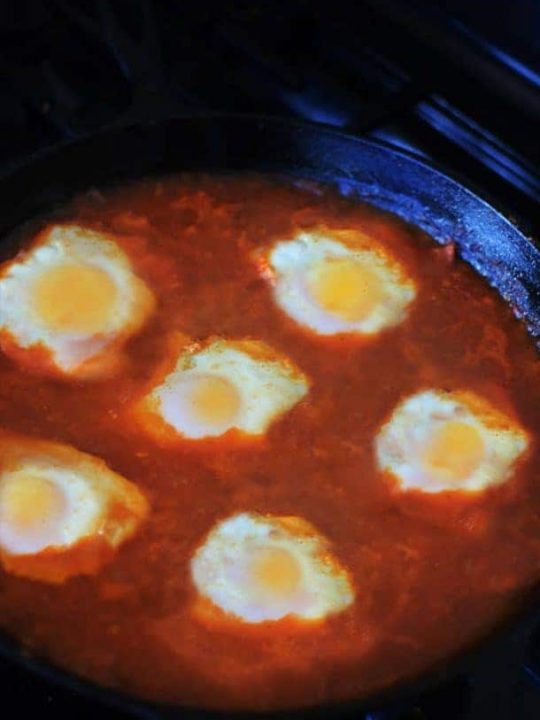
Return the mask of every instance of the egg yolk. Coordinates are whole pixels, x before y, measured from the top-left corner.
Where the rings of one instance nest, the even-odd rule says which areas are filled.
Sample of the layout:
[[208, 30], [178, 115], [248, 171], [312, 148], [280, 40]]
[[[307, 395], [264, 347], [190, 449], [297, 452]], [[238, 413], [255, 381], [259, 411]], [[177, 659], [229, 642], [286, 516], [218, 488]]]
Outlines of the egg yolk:
[[309, 275], [309, 283], [311, 292], [318, 304], [327, 311], [346, 321], [359, 321], [366, 317], [380, 301], [381, 297], [380, 281], [371, 270], [355, 260], [347, 259], [334, 259], [316, 263], [311, 269]]
[[47, 523], [61, 515], [64, 509], [65, 502], [62, 494], [53, 483], [41, 476], [33, 474], [21, 474], [17, 475], [2, 487], [0, 497], [0, 516], [6, 523], [19, 530], [29, 532], [38, 529], [43, 523]]
[[240, 409], [240, 396], [235, 386], [223, 377], [211, 375], [201, 375], [193, 382], [189, 399], [193, 414], [200, 422], [211, 425], [220, 425], [232, 422]]
[[33, 290], [33, 300], [37, 313], [45, 325], [53, 331], [94, 333], [102, 330], [106, 327], [114, 308], [117, 297], [117, 288], [108, 274], [99, 268], [88, 265], [62, 265], [51, 269], [44, 273], [36, 280]]
[[438, 428], [432, 438], [424, 458], [425, 463], [436, 472], [441, 472], [457, 480], [468, 476], [477, 468], [484, 455], [484, 442], [478, 430], [470, 424], [457, 421], [450, 421]]
[[297, 561], [290, 552], [281, 548], [263, 548], [258, 551], [253, 561], [251, 570], [255, 585], [263, 593], [281, 597], [290, 596], [298, 586], [301, 578], [301, 570]]

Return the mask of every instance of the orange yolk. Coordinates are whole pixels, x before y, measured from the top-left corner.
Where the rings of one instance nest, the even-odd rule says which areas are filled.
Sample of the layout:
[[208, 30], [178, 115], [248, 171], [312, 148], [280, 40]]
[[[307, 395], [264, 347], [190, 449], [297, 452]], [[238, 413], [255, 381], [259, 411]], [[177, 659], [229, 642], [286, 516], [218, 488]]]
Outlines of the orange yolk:
[[335, 259], [318, 262], [310, 271], [309, 277], [311, 293], [319, 305], [327, 311], [346, 321], [358, 321], [370, 314], [381, 299], [381, 292], [380, 281], [372, 271], [359, 262], [349, 259]]
[[252, 573], [255, 585], [263, 593], [281, 597], [290, 596], [298, 586], [301, 578], [301, 570], [297, 561], [289, 552], [281, 548], [264, 548], [259, 550], [252, 564]]
[[52, 482], [39, 475], [21, 473], [6, 482], [0, 491], [0, 516], [4, 522], [21, 531], [31, 532], [37, 530], [42, 525], [61, 515], [64, 510], [65, 502], [63, 495]]
[[51, 269], [39, 276], [34, 284], [33, 299], [38, 314], [43, 322], [49, 329], [62, 332], [73, 332], [94, 333], [102, 331], [107, 326], [117, 299], [117, 288], [108, 274], [101, 269], [87, 265], [62, 265]]
[[483, 457], [485, 448], [483, 440], [478, 430], [468, 423], [456, 421], [448, 421], [434, 433], [424, 458], [425, 463], [436, 472], [440, 472], [454, 479], [458, 480], [468, 476], [477, 468]]
[[240, 396], [235, 386], [226, 379], [219, 376], [203, 375], [194, 380], [191, 390], [190, 401], [194, 416], [201, 422], [213, 425], [219, 425], [233, 421], [240, 408]]

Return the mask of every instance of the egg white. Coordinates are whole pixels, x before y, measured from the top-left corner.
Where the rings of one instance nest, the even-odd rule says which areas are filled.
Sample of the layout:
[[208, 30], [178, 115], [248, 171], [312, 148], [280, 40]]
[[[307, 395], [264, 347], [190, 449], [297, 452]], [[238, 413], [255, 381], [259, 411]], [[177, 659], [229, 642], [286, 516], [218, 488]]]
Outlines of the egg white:
[[[290, 318], [319, 335], [333, 335], [343, 333], [371, 335], [398, 324], [405, 318], [410, 304], [416, 296], [415, 286], [393, 258], [362, 234], [344, 231], [326, 232], [299, 232], [293, 239], [277, 242], [265, 254], [275, 302]], [[357, 319], [349, 319], [333, 312], [322, 306], [312, 291], [310, 275], [315, 267], [323, 267], [335, 261], [348, 261], [369, 272], [377, 284], [379, 296], [377, 300], [364, 316]]]
[[[7, 264], [0, 273], [0, 343], [4, 334], [10, 341], [2, 344], [7, 353], [12, 345], [21, 350], [29, 350], [39, 347], [47, 350], [55, 367], [63, 373], [76, 375], [83, 371], [88, 362], [93, 362], [93, 374], [98, 376], [107, 372], [110, 364], [107, 354], [109, 350], [116, 349], [143, 325], [152, 311], [155, 303], [152, 292], [134, 272], [128, 257], [107, 235], [76, 225], [50, 226], [39, 238], [36, 245]], [[64, 267], [96, 270], [104, 274], [114, 289], [115, 296], [109, 311], [100, 323], [90, 331], [84, 329], [52, 327], [42, 315], [34, 294], [36, 285], [52, 271]], [[70, 313], [77, 305], [76, 289], [72, 294], [65, 294], [66, 313]]]
[[[439, 390], [427, 390], [411, 396], [400, 403], [380, 430], [375, 441], [375, 451], [378, 468], [394, 476], [401, 491], [414, 489], [427, 493], [436, 493], [448, 491], [480, 492], [504, 482], [511, 477], [515, 463], [529, 445], [528, 435], [521, 427], [482, 399], [471, 393], [460, 392], [450, 393]], [[465, 476], [455, 477], [443, 468], [435, 468], [426, 463], [425, 456], [435, 435], [449, 423], [462, 423], [473, 428], [482, 445], [482, 454]]]
[[[72, 469], [52, 466], [48, 462], [30, 461], [23, 464], [14, 471], [3, 473], [0, 477], [0, 544], [4, 550], [12, 554], [24, 554], [40, 552], [48, 547], [68, 547], [86, 535], [91, 534], [102, 511], [99, 496], [95, 495], [87, 480]], [[7, 519], [7, 492], [2, 492], [13, 484], [23, 481], [26, 476], [39, 477], [53, 485], [59, 491], [66, 507], [59, 518], [53, 518], [51, 523], [46, 516], [40, 521], [39, 526], [31, 532], [24, 532], [24, 529], [10, 523]]]
[[[191, 576], [198, 594], [237, 620], [250, 624], [279, 620], [289, 616], [305, 621], [319, 621], [330, 615], [343, 611], [354, 602], [355, 594], [349, 574], [331, 553], [329, 541], [311, 525], [301, 518], [264, 515], [253, 513], [242, 513], [230, 517], [216, 525], [196, 551], [191, 561]], [[276, 552], [287, 554], [297, 569], [298, 577], [282, 592], [276, 592], [259, 582], [254, 568], [263, 553]]]
[[[86, 543], [95, 543], [96, 557], [91, 562], [92, 567], [102, 565], [104, 547], [113, 551], [133, 535], [148, 512], [147, 501], [135, 485], [109, 469], [103, 460], [79, 451], [72, 447], [29, 438], [7, 436], [0, 438], [0, 560], [6, 569], [22, 576], [54, 582], [63, 580], [67, 577], [87, 572], [90, 552], [86, 551], [83, 568], [78, 566], [79, 560], [76, 550]], [[46, 483], [59, 501], [53, 511], [47, 506], [43, 509], [38, 506], [27, 508], [27, 503], [36, 502], [37, 498], [32, 493], [32, 483], [17, 503], [25, 503], [17, 509], [13, 504], [18, 488], [29, 478], [36, 483]], [[31, 523], [19, 523], [17, 512], [31, 510]]]
[[[286, 358], [261, 341], [249, 340], [237, 341], [218, 339], [201, 346], [193, 346], [182, 351], [178, 357], [173, 371], [167, 374], [140, 403], [138, 416], [146, 428], [152, 430], [152, 417], [158, 416], [177, 436], [195, 440], [222, 435], [233, 428], [249, 435], [262, 435], [272, 423], [299, 402], [308, 392], [309, 382], [304, 374]], [[202, 416], [195, 396], [202, 383], [207, 383], [211, 391], [212, 382], [216, 384], [216, 393], [225, 388], [232, 406], [230, 411], [214, 418]]]

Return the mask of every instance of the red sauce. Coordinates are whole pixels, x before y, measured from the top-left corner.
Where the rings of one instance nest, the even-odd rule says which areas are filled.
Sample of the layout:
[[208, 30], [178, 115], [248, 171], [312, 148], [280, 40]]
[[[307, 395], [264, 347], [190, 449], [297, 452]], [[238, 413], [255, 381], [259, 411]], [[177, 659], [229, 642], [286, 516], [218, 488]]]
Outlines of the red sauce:
[[[138, 271], [160, 298], [154, 318], [126, 347], [131, 359], [120, 377], [101, 382], [66, 381], [22, 371], [15, 362], [0, 356], [0, 416], [5, 430], [67, 443], [105, 459], [112, 469], [139, 485], [153, 508], [138, 536], [120, 549], [111, 564], [94, 577], [77, 577], [58, 587], [24, 580], [0, 571], [0, 625], [34, 652], [97, 681], [147, 698], [225, 708], [274, 708], [363, 695], [420, 671], [470, 643], [514, 608], [522, 592], [540, 576], [540, 456], [533, 432], [540, 427], [540, 364], [529, 337], [497, 295], [469, 268], [417, 230], [385, 214], [327, 191], [264, 178], [188, 176], [81, 196], [57, 216], [115, 234]], [[189, 576], [189, 557], [215, 522], [241, 510], [303, 516], [333, 541], [333, 552], [352, 573], [358, 597], [353, 607], [319, 625], [302, 629], [290, 621], [260, 626], [208, 625], [193, 618], [194, 591]], [[211, 335], [260, 338], [290, 357], [313, 381], [310, 396], [272, 426], [263, 441], [246, 445], [222, 442], [160, 446], [136, 429], [127, 410], [161, 363], [167, 337], [175, 330], [199, 340]], [[286, 318], [273, 302], [270, 289], [248, 257], [252, 249], [318, 224], [362, 229], [387, 246], [418, 284], [418, 296], [405, 322], [369, 341], [316, 337]], [[428, 387], [470, 389], [518, 419], [532, 435], [531, 448], [508, 483], [478, 496], [399, 494], [376, 471], [371, 444], [379, 427], [401, 398]]]

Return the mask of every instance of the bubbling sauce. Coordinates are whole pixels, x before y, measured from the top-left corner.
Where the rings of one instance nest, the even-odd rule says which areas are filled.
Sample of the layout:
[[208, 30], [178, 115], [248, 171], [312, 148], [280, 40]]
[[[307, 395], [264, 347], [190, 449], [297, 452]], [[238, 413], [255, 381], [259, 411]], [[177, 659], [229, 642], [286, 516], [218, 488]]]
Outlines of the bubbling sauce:
[[[185, 175], [80, 196], [55, 216], [112, 234], [159, 301], [150, 323], [126, 346], [130, 360], [118, 378], [91, 382], [52, 379], [21, 370], [14, 361], [0, 355], [0, 416], [5, 430], [67, 443], [103, 458], [111, 468], [139, 485], [153, 508], [140, 533], [97, 576], [73, 578], [59, 587], [28, 581], [0, 572], [0, 627], [20, 640], [28, 650], [95, 681], [148, 699], [218, 708], [274, 709], [363, 696], [421, 671], [473, 642], [515, 607], [521, 595], [540, 575], [540, 457], [535, 430], [540, 427], [540, 363], [527, 333], [496, 294], [466, 264], [454, 259], [423, 233], [382, 212], [337, 194], [334, 190], [270, 177]], [[288, 620], [251, 626], [235, 622], [207, 622], [193, 611], [196, 599], [188, 561], [213, 525], [241, 511], [301, 516], [332, 540], [332, 549], [353, 577], [357, 600], [343, 612], [313, 626]], [[313, 382], [308, 396], [270, 428], [262, 440], [245, 445], [218, 439], [162, 446], [136, 428], [127, 411], [166, 354], [166, 339], [176, 332], [198, 341], [213, 336], [262, 339], [290, 358]], [[369, 338], [347, 336], [319, 337], [291, 321], [275, 304], [270, 287], [250, 257], [256, 249], [320, 225], [361, 230], [388, 249], [417, 284], [417, 296], [402, 324]], [[530, 447], [509, 482], [479, 495], [399, 493], [377, 472], [372, 439], [393, 408], [405, 397], [429, 387], [469, 389], [518, 418], [531, 435]], [[332, 286], [324, 294], [347, 317], [365, 312]], [[262, 558], [260, 571], [270, 583], [276, 558]], [[234, 399], [226, 395], [223, 408], [208, 408], [208, 412], [226, 412]], [[296, 568], [290, 567], [284, 582], [294, 582]], [[474, 460], [475, 439], [468, 439]], [[431, 461], [439, 463], [436, 446]]]

